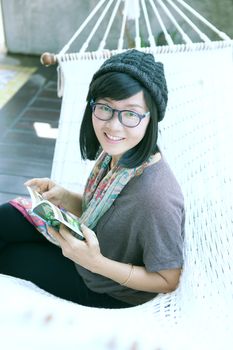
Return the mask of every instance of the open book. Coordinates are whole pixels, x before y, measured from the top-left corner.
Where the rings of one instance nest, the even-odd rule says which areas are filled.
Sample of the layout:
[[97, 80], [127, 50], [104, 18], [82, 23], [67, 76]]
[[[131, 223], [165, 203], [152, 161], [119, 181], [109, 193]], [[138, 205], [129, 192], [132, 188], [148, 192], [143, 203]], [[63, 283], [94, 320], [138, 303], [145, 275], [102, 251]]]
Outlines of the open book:
[[59, 208], [55, 205], [49, 201], [44, 199], [39, 193], [32, 188], [27, 186], [27, 188], [31, 197], [32, 203], [32, 211], [45, 222], [59, 232], [60, 225], [61, 223], [70, 229], [71, 234], [75, 237], [79, 239], [84, 240], [85, 239], [82, 232], [81, 232], [79, 219], [71, 213]]

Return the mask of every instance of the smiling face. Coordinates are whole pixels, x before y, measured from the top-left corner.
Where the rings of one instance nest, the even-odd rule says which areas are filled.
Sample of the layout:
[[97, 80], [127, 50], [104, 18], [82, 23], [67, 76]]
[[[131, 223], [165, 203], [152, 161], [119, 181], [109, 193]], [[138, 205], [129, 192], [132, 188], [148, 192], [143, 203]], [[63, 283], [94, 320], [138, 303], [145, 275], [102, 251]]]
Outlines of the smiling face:
[[[92, 113], [92, 121], [94, 130], [97, 138], [103, 150], [107, 153], [112, 156], [112, 164], [115, 164], [123, 154], [137, 145], [143, 138], [145, 134], [150, 118], [148, 117], [143, 118], [140, 123], [137, 127], [131, 128], [125, 126], [121, 124], [118, 117], [116, 112], [111, 120], [105, 121], [97, 119]], [[142, 90], [140, 92], [126, 99], [117, 101], [109, 98], [100, 98], [96, 100], [96, 102], [106, 104], [114, 109], [121, 110], [130, 110], [142, 114], [149, 112], [145, 102], [144, 96]]]

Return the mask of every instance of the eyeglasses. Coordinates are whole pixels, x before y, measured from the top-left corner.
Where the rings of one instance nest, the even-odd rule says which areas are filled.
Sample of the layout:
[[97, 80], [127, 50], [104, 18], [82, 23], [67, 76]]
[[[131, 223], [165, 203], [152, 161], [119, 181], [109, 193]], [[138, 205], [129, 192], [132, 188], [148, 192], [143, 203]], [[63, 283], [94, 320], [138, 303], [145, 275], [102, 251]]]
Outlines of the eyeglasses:
[[117, 112], [118, 118], [118, 119], [122, 125], [127, 126], [125, 127], [133, 128], [139, 125], [142, 119], [150, 115], [150, 112], [146, 112], [145, 114], [140, 114], [136, 112], [129, 110], [122, 110], [114, 109], [109, 106], [106, 104], [100, 103], [96, 103], [92, 100], [91, 100], [90, 104], [93, 113], [96, 118], [103, 121], [107, 121], [113, 118], [115, 112]]

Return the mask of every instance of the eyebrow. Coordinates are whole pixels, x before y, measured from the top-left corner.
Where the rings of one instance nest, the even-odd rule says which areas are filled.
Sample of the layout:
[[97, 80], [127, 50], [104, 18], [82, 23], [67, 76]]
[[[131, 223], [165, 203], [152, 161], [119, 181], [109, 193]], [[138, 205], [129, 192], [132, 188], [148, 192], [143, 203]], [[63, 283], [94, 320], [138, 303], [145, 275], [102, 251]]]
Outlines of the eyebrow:
[[[136, 104], [132, 103], [134, 104], [128, 104], [126, 108], [125, 106], [126, 110], [128, 108], [133, 108], [137, 107], [144, 110], [144, 106], [143, 108], [142, 106], [135, 103]], [[107, 98], [100, 98], [100, 100], [107, 101], [105, 102], [110, 103], [109, 99]]]

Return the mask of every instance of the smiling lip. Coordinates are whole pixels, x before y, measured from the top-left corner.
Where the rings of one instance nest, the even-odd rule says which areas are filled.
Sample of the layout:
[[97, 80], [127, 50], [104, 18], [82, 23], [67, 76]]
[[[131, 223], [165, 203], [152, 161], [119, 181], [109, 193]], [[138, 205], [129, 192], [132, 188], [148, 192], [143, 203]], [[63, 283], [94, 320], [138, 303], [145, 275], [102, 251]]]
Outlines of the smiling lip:
[[105, 132], [104, 134], [107, 140], [113, 143], [117, 143], [123, 140], [124, 140], [124, 138], [116, 136], [115, 136], [108, 134]]

